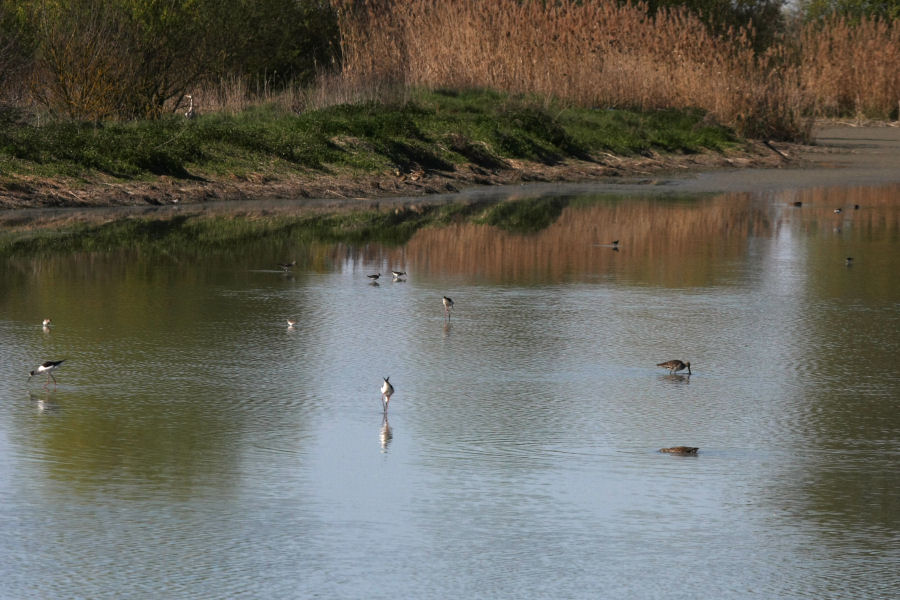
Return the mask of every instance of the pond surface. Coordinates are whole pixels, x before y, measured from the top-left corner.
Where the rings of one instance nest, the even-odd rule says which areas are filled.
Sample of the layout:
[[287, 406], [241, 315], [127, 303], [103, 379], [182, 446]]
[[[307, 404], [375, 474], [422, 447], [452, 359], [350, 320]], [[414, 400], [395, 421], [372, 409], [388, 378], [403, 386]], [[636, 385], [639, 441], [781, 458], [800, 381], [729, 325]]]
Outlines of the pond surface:
[[[405, 247], [306, 245], [277, 239], [205, 256], [141, 251], [9, 259], [0, 264], [0, 592], [3, 598], [887, 598], [900, 589], [900, 362], [900, 186], [691, 197], [574, 198], [551, 227], [529, 236], [473, 225], [421, 230]], [[55, 384], [27, 373], [45, 359], [64, 359]], [[670, 375], [655, 364], [674, 358], [692, 362], [692, 374]], [[379, 389], [386, 375], [397, 388], [384, 421]], [[697, 457], [660, 454], [661, 446], [699, 446]], [[449, 322], [441, 305], [443, 294], [456, 301]], [[392, 282], [390, 269], [407, 271], [406, 281]], [[286, 274], [275, 265], [292, 259], [298, 264]], [[376, 286], [365, 275], [382, 272]]]

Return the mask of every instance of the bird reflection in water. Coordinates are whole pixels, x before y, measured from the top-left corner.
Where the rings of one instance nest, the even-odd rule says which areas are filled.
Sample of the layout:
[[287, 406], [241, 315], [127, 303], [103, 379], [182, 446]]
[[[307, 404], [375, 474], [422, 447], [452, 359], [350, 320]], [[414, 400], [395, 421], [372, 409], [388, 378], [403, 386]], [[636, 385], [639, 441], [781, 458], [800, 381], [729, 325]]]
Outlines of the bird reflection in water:
[[690, 374], [685, 375], [679, 374], [667, 374], [661, 376], [661, 379], [675, 383], [681, 383], [690, 384]]
[[383, 417], [382, 424], [379, 435], [380, 443], [382, 452], [386, 453], [393, 437], [393, 433], [386, 414]]
[[51, 414], [56, 412], [60, 409], [59, 404], [51, 400], [51, 393], [48, 389], [42, 396], [35, 393], [31, 393], [29, 394], [31, 402], [33, 402], [39, 414]]

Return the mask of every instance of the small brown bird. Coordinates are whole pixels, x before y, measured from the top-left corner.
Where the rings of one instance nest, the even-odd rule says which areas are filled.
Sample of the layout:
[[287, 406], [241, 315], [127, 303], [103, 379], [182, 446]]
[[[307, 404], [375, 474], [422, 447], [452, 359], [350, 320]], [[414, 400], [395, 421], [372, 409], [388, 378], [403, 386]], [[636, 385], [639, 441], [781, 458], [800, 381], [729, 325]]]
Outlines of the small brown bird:
[[680, 360], [670, 360], [665, 362], [656, 364], [658, 366], [663, 367], [669, 370], [670, 374], [687, 369], [689, 375], [691, 375], [690, 362], [683, 362]]
[[699, 448], [697, 447], [677, 446], [675, 447], [663, 448], [658, 451], [664, 453], [676, 454], [685, 455], [697, 455]]

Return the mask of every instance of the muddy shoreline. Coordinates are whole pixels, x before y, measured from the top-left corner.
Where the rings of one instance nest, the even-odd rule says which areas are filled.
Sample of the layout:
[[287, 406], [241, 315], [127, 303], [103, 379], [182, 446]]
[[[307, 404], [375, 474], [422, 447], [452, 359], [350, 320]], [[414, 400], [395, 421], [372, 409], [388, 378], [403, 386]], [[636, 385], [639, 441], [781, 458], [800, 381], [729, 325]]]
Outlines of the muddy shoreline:
[[0, 224], [7, 226], [49, 226], [62, 220], [108, 220], [120, 215], [167, 213], [171, 210], [262, 215], [286, 210], [294, 213], [399, 207], [415, 210], [418, 205], [503, 197], [526, 190], [534, 194], [589, 190], [598, 193], [688, 193], [749, 191], [791, 187], [802, 188], [830, 185], [874, 185], [900, 182], [900, 126], [849, 127], [832, 125], [816, 129], [814, 145], [804, 145], [755, 142], [745, 151], [726, 154], [666, 155], [639, 157], [598, 156], [595, 161], [567, 161], [554, 165], [510, 161], [509, 168], [489, 172], [470, 164], [451, 172], [419, 172], [350, 178], [324, 175], [313, 178], [270, 181], [196, 181], [164, 178], [149, 182], [96, 181], [71, 187], [60, 181], [17, 182], [0, 187]]

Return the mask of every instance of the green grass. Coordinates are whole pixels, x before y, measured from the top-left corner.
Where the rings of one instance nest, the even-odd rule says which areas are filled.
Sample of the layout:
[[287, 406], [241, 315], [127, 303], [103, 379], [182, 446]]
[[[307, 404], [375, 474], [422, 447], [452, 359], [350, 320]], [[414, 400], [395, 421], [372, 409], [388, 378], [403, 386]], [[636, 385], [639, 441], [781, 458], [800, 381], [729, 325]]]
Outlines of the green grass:
[[570, 157], [588, 159], [601, 151], [630, 156], [650, 151], [685, 153], [723, 150], [741, 143], [729, 129], [707, 122], [700, 111], [667, 111], [644, 113], [619, 110], [595, 110], [561, 107], [537, 98], [512, 96], [484, 90], [419, 92], [410, 103], [399, 105], [368, 104], [335, 106], [298, 115], [263, 106], [235, 115], [209, 114], [190, 121], [174, 116], [156, 121], [116, 122], [93, 124], [57, 120], [38, 123], [0, 122], [0, 176], [16, 175], [89, 179], [99, 173], [124, 180], [150, 180], [158, 176], [211, 178], [258, 173], [269, 175], [326, 172], [375, 173], [393, 169], [453, 170], [457, 164], [471, 162], [486, 168], [502, 168], [510, 158], [553, 163]]

